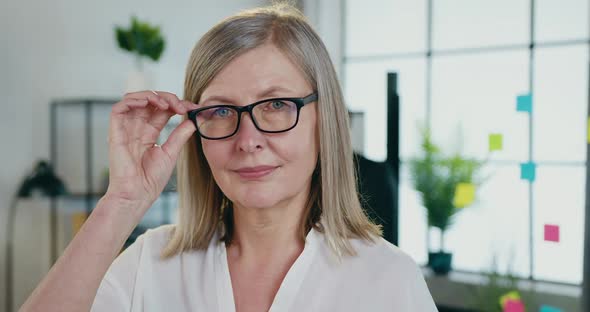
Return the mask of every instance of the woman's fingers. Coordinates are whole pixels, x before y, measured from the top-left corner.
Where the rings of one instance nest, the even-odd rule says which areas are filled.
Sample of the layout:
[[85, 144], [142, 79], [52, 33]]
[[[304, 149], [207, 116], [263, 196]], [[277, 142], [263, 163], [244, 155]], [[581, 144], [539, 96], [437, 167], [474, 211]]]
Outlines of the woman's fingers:
[[[198, 105], [188, 101], [181, 100], [175, 95], [171, 93], [160, 91], [141, 91], [124, 95], [123, 100], [113, 106], [112, 113], [112, 120], [113, 126], [111, 129], [110, 141], [113, 142], [127, 144], [131, 141], [141, 138], [139, 142], [147, 142], [156, 141], [161, 131], [169, 121], [172, 116], [176, 114], [185, 115], [186, 112], [199, 107]], [[189, 123], [188, 127], [193, 129], [189, 136], [195, 131], [194, 124]], [[179, 147], [172, 148], [172, 150], [180, 149]], [[180, 146], [187, 140], [185, 139]], [[146, 125], [151, 128], [145, 128]]]
[[174, 164], [176, 161], [177, 157], [182, 147], [185, 143], [192, 135], [196, 130], [195, 126], [191, 120], [185, 120], [175, 128], [171, 133], [166, 141], [161, 147], [169, 156]]
[[155, 107], [162, 110], [167, 110], [169, 105], [168, 103], [155, 94], [150, 92], [138, 92], [134, 93], [130, 93], [125, 95], [122, 100], [114, 105], [113, 104], [112, 114], [119, 114], [129, 112], [133, 108], [137, 108], [146, 107], [150, 104]]
[[198, 104], [193, 103], [189, 101], [183, 100], [181, 100], [181, 104], [186, 108], [186, 112], [196, 109], [200, 107]]
[[159, 114], [160, 112], [157, 113], [150, 122], [155, 128], [162, 129], [166, 125], [170, 118], [175, 113], [179, 115], [185, 115], [189, 110], [195, 109], [199, 107], [198, 105], [188, 101], [178, 99], [175, 95], [170, 93], [158, 92], [162, 98], [165, 98], [170, 104], [170, 108], [166, 112], [166, 114]]
[[[180, 115], [186, 114], [186, 112], [192, 109], [198, 108], [199, 106], [189, 101], [181, 100], [174, 94], [169, 92], [161, 91], [153, 91], [144, 91], [136, 92], [125, 94], [124, 99], [146, 99], [151, 100], [151, 102], [161, 109], [168, 109], [173, 112]], [[162, 107], [166, 106], [166, 108]]]
[[170, 106], [169, 103], [162, 98], [158, 95], [154, 94], [148, 96], [148, 99], [152, 101], [157, 105], [159, 109], [164, 110], [168, 110]]
[[160, 97], [167, 101], [170, 105], [171, 110], [175, 112], [177, 114], [182, 115], [186, 113], [186, 109], [185, 109], [184, 105], [182, 105], [180, 100], [175, 94], [167, 92], [160, 91], [156, 92], [160, 95]]
[[123, 101], [128, 99], [132, 99], [141, 100], [146, 99], [152, 104], [162, 110], [167, 110], [169, 106], [169, 103], [163, 99], [161, 97], [157, 92], [153, 91], [149, 90], [151, 91], [143, 91], [128, 93], [123, 96]]

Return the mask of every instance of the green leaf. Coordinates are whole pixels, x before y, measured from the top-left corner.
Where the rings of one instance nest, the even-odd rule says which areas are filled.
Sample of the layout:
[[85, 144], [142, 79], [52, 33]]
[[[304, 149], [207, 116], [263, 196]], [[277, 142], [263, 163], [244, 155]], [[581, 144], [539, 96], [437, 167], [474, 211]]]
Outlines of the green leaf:
[[422, 151], [422, 156], [412, 158], [409, 162], [410, 172], [414, 187], [420, 194], [422, 201], [427, 213], [427, 218], [429, 226], [437, 227], [444, 232], [448, 227], [452, 225], [454, 215], [460, 211], [459, 207], [455, 207], [453, 201], [456, 188], [459, 183], [471, 183], [477, 186], [481, 183], [479, 173], [485, 162], [473, 159], [465, 158], [458, 154], [450, 156], [442, 155], [441, 148], [432, 141], [430, 129], [425, 128], [421, 128], [422, 141], [421, 143]]
[[115, 34], [119, 47], [127, 51], [138, 54], [138, 55], [148, 57], [154, 61], [158, 61], [162, 54], [165, 48], [165, 41], [160, 31], [160, 27], [150, 25], [149, 23], [140, 21], [135, 16], [131, 16], [131, 26], [127, 29], [119, 27], [115, 27]]

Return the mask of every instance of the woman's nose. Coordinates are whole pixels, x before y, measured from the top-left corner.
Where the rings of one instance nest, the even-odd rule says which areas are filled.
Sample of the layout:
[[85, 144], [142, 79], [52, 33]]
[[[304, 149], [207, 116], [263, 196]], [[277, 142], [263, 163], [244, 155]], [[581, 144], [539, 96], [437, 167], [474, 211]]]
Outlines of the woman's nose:
[[238, 131], [236, 134], [237, 146], [238, 150], [251, 153], [262, 149], [265, 143], [265, 137], [263, 133], [257, 129], [249, 113], [242, 114], [240, 123]]

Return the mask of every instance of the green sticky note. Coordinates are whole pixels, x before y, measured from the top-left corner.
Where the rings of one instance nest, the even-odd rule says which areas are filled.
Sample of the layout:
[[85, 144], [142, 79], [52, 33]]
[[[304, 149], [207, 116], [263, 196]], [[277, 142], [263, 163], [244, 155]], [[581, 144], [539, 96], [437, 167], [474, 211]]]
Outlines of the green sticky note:
[[489, 137], [489, 151], [493, 151], [502, 150], [503, 146], [503, 138], [502, 134], [500, 134], [494, 133], [496, 134], [490, 134]]

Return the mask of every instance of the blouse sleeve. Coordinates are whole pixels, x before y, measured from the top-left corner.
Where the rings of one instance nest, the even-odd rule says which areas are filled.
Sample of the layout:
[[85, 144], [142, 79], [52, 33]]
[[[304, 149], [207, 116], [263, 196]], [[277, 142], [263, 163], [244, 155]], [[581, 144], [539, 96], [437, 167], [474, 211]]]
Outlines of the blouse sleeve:
[[414, 305], [409, 311], [424, 312], [437, 312], [438, 310], [434, 302], [430, 292], [426, 283], [420, 267], [416, 264], [414, 272], [415, 277], [414, 280], [413, 294], [413, 299], [411, 305]]
[[128, 299], [125, 295], [125, 290], [115, 281], [111, 277], [108, 272], [103, 279], [100, 285], [90, 311], [93, 312], [108, 312], [106, 311], [121, 312], [130, 311], [130, 303]]

